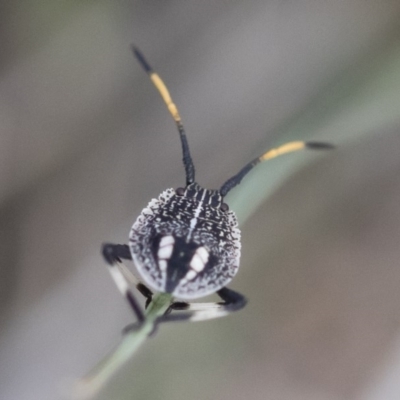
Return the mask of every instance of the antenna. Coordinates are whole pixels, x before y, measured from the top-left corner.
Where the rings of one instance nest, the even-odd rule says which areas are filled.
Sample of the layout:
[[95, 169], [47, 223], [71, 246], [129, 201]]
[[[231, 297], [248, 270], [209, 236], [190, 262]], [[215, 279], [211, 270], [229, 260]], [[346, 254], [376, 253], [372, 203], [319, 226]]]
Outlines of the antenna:
[[136, 46], [132, 45], [132, 50], [136, 58], [142, 67], [149, 76], [151, 80], [159, 92], [175, 122], [179, 133], [182, 147], [183, 157], [183, 162], [186, 174], [186, 184], [189, 185], [195, 181], [195, 168], [191, 157], [188, 143], [180, 115], [177, 108], [172, 99], [166, 86], [158, 74], [154, 71], [141, 52]]
[[271, 149], [244, 166], [238, 173], [226, 181], [221, 187], [219, 191], [221, 196], [225, 197], [228, 192], [233, 188], [238, 185], [245, 176], [258, 164], [265, 161], [275, 158], [284, 154], [301, 150], [306, 149], [325, 150], [335, 148], [331, 144], [319, 142], [314, 142], [292, 141], [294, 142], [289, 142], [276, 148]]

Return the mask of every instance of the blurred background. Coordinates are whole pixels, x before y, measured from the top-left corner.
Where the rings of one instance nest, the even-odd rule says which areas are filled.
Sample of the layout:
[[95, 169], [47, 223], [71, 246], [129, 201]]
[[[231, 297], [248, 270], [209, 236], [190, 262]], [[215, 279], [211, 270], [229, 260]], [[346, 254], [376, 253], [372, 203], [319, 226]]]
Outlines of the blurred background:
[[335, 152], [301, 152], [261, 165], [226, 199], [241, 221], [243, 244], [241, 269], [230, 286], [249, 297], [247, 308], [227, 318], [203, 323], [165, 325], [113, 379], [98, 399], [182, 399], [388, 400], [400, 398], [400, 346], [400, 3], [396, 0], [326, 0], [184, 1], [28, 1], [0, 2], [0, 399], [66, 399], [72, 382], [86, 373], [120, 340], [122, 328], [134, 319], [110, 278], [99, 253], [102, 241], [125, 243], [132, 223], [146, 203], [166, 188], [182, 186], [184, 179], [178, 135], [172, 120], [154, 87], [132, 56], [129, 45], [135, 41], [167, 83], [183, 117], [200, 184], [215, 189], [260, 152], [290, 140], [319, 140], [336, 144]]

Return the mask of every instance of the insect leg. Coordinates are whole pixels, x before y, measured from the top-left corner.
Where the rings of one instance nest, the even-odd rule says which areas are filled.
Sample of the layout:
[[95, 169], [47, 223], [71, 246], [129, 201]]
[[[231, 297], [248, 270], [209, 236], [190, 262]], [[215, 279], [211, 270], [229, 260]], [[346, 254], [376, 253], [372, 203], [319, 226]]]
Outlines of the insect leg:
[[106, 243], [102, 245], [102, 254], [107, 263], [111, 265], [115, 264], [117, 262], [121, 263], [121, 259], [132, 260], [130, 250], [128, 245], [113, 244], [109, 243]]
[[137, 288], [146, 298], [146, 307], [150, 302], [152, 297], [152, 293], [146, 286], [139, 282], [121, 262], [121, 259], [131, 259], [131, 254], [127, 245], [118, 245], [108, 243], [103, 245], [102, 250], [102, 254], [108, 265], [110, 273], [117, 287], [123, 296], [126, 298], [137, 317], [140, 322], [144, 320], [144, 314], [139, 304], [130, 289], [131, 284], [134, 284]]
[[120, 269], [126, 280], [130, 282], [130, 284], [135, 286], [142, 295], [146, 298], [146, 302], [145, 307], [147, 308], [152, 299], [153, 293], [147, 286], [142, 283], [121, 263], [121, 259], [132, 260], [130, 250], [128, 245], [124, 245], [105, 243], [107, 244], [103, 244], [102, 251], [103, 256], [108, 264], [112, 265], [116, 264], [119, 269]]
[[199, 321], [217, 318], [225, 316], [244, 307], [247, 302], [246, 298], [241, 294], [225, 287], [216, 292], [223, 301], [218, 303], [196, 303], [176, 302], [171, 305], [170, 310], [176, 310], [181, 312], [164, 315], [157, 320], [157, 322], [182, 321]]

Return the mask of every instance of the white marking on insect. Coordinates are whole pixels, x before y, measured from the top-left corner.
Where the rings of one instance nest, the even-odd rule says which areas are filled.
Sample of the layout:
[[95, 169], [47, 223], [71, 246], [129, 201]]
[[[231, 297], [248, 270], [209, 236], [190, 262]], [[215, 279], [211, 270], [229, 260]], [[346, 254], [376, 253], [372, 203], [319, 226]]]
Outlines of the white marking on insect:
[[184, 279], [187, 280], [191, 280], [195, 278], [197, 274], [196, 271], [192, 270], [189, 270], [185, 276]]
[[162, 272], [166, 271], [167, 267], [167, 261], [163, 260], [159, 260], [158, 265], [159, 263], [159, 267]]
[[196, 251], [196, 252], [202, 260], [205, 265], [208, 261], [209, 257], [209, 253], [207, 249], [205, 247], [201, 246]]
[[189, 239], [197, 223], [198, 216], [199, 216], [201, 211], [203, 207], [203, 203], [206, 193], [206, 192], [204, 189], [202, 196], [196, 209], [194, 213], [194, 217], [190, 220], [190, 229], [188, 235], [188, 237]]
[[202, 271], [207, 263], [209, 258], [209, 253], [206, 248], [202, 246], [197, 249], [190, 263], [191, 268], [197, 272], [198, 273]]
[[170, 258], [173, 251], [173, 245], [169, 245], [159, 248], [158, 253], [157, 253], [159, 258], [162, 259], [168, 259]]
[[127, 282], [127, 281], [123, 276], [116, 266], [111, 266], [112, 267], [109, 267], [110, 274], [111, 274], [113, 279], [122, 295], [124, 295], [125, 296], [129, 289]]
[[160, 241], [159, 248], [170, 245], [173, 245], [175, 241], [174, 237], [170, 235], [166, 236], [164, 236]]
[[194, 322], [197, 321], [201, 321], [225, 316], [229, 314], [229, 311], [222, 310], [218, 310], [218, 312], [214, 312], [216, 311], [211, 309], [209, 310], [199, 311], [195, 314], [190, 317], [190, 321]]
[[195, 253], [190, 263], [190, 267], [195, 271], [197, 272], [197, 273], [202, 271], [204, 269], [205, 265], [203, 261], [200, 256], [196, 253]]

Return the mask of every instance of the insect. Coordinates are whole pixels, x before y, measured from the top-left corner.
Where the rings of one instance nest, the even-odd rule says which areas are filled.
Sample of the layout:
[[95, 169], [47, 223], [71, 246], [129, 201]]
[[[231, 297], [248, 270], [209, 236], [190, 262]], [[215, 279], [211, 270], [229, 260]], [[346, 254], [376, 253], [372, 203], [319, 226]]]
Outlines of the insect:
[[[186, 177], [186, 186], [175, 189], [167, 189], [145, 207], [131, 228], [128, 245], [105, 243], [102, 248], [102, 252], [114, 280], [121, 293], [125, 296], [136, 316], [139, 324], [145, 320], [144, 312], [130, 288], [132, 282], [146, 299], [146, 307], [150, 304], [154, 291], [167, 293], [184, 301], [173, 302], [168, 310], [157, 322], [184, 320], [198, 321], [221, 317], [246, 306], [246, 298], [241, 294], [228, 288], [227, 285], [238, 271], [241, 251], [240, 232], [235, 214], [224, 201], [224, 197], [258, 164], [284, 154], [304, 149], [329, 149], [334, 146], [326, 143], [295, 141], [270, 150], [248, 163], [235, 175], [229, 179], [217, 190], [204, 189], [195, 180], [195, 170], [181, 118], [165, 84], [152, 68], [138, 48], [133, 46], [132, 50], [136, 58], [159, 92], [175, 122], [179, 133], [183, 156], [183, 161]], [[133, 260], [142, 281], [137, 280], [133, 275], [119, 264], [122, 259]], [[218, 303], [190, 303], [191, 300], [203, 297], [215, 293], [223, 300]]]

